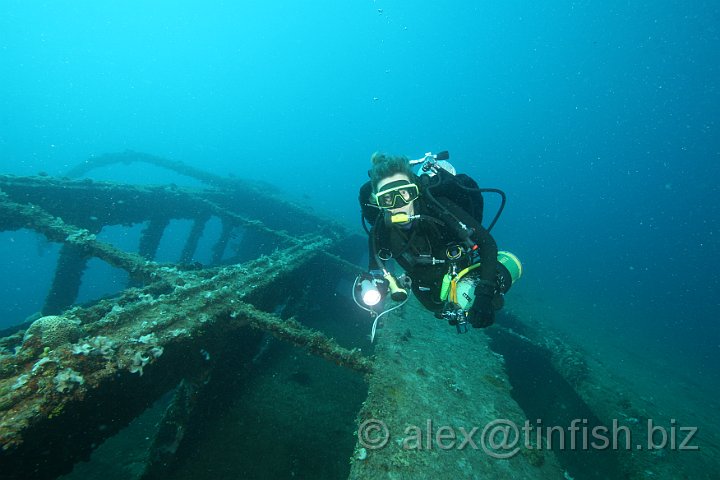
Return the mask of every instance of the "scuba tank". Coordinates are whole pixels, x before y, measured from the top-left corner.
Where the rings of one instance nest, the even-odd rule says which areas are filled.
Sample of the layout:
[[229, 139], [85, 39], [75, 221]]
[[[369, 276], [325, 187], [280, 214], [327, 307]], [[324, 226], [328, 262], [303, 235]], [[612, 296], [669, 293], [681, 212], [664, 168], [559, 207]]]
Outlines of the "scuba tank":
[[[443, 279], [440, 295], [440, 299], [444, 301], [448, 301], [459, 306], [463, 310], [468, 310], [473, 304], [475, 295], [474, 292], [478, 282], [476, 278], [467, 274], [482, 264], [476, 263], [454, 275], [446, 274]], [[499, 284], [503, 287], [501, 293], [505, 293], [522, 275], [522, 265], [517, 256], [510, 252], [506, 251], [499, 251], [497, 256], [498, 262], [504, 269], [507, 273], [503, 272], [498, 274], [501, 278]], [[510, 285], [506, 285], [507, 277], [509, 277]]]

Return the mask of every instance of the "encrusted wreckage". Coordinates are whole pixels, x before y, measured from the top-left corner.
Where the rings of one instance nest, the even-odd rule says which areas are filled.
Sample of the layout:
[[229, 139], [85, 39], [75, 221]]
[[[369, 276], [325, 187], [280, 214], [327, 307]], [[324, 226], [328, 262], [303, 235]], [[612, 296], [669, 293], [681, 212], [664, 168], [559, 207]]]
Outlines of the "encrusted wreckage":
[[[69, 469], [76, 460], [87, 456], [88, 450], [139, 414], [153, 399], [212, 365], [207, 352], [217, 354], [230, 347], [228, 340], [249, 325], [364, 374], [373, 371], [371, 361], [356, 350], [343, 349], [332, 339], [294, 320], [268, 313], [279, 301], [275, 292], [297, 275], [317, 267], [311, 264], [320, 256], [339, 272], [359, 270], [333, 253], [346, 234], [343, 228], [316, 217], [257, 186], [238, 180], [227, 180], [151, 156], [129, 152], [104, 156], [73, 170], [73, 175], [106, 163], [145, 161], [196, 177], [212, 187], [203, 189], [134, 186], [42, 176], [29, 178], [0, 176], [0, 230], [31, 229], [62, 245], [55, 276], [43, 310], [43, 317], [0, 339], [0, 430], [2, 477], [49, 478]], [[92, 256], [128, 272], [132, 286], [117, 296], [88, 306], [73, 306], [86, 264]], [[152, 261], [168, 222], [183, 217], [194, 222], [178, 265], [162, 265]], [[145, 224], [138, 253], [125, 252], [96, 238], [103, 226]], [[212, 216], [221, 219], [222, 231], [213, 249], [213, 268], [201, 268], [190, 263], [205, 225]], [[228, 261], [221, 262], [230, 239], [241, 231], [242, 241]], [[88, 422], [111, 426], [88, 435]], [[246, 261], [232, 261], [241, 254]]]
[[[304, 324], [309, 287], [333, 285], [351, 278], [362, 269], [345, 258], [359, 260], [366, 240], [332, 221], [313, 214], [263, 187], [242, 180], [215, 176], [180, 163], [131, 151], [93, 158], [69, 172], [69, 178], [0, 176], [0, 231], [30, 229], [61, 245], [55, 275], [40, 316], [5, 331], [0, 341], [0, 478], [54, 478], [68, 471], [168, 392], [174, 392], [139, 479], [166, 478], [204, 385], [218, 364], [243, 349], [250, 359], [261, 346], [258, 330], [361, 374], [369, 383], [369, 393], [357, 417], [358, 434], [367, 421], [380, 418], [394, 434], [385, 447], [375, 449], [360, 437], [354, 451], [337, 452], [350, 459], [349, 478], [442, 478], [450, 475], [471, 478], [561, 478], [572, 461], [546, 450], [528, 448], [513, 458], [500, 458], [477, 451], [410, 448], [397, 436], [409, 425], [425, 425], [425, 419], [469, 427], [505, 417], [521, 425], [528, 410], [510, 393], [523, 387], [512, 382], [510, 350], [537, 351], [574, 399], [604, 421], [630, 408], [627, 397], [610, 406], [600, 393], [611, 387], [582, 360], [582, 355], [552, 335], [527, 326], [510, 315], [489, 336], [479, 335], [473, 343], [445, 328], [411, 302], [398, 314], [387, 320], [372, 359], [357, 348], [345, 348], [329, 336]], [[200, 180], [202, 188], [124, 185], [78, 178], [96, 167], [145, 161]], [[83, 305], [75, 304], [83, 273], [90, 258], [97, 258], [128, 273], [129, 286], [114, 296]], [[164, 232], [173, 219], [190, 219], [193, 223], [177, 264], [161, 264], [154, 261]], [[144, 224], [137, 253], [124, 251], [98, 238], [104, 226]], [[628, 478], [645, 478], [646, 462], [628, 454], [607, 454], [601, 461]], [[209, 267], [192, 262], [207, 223], [217, 218], [221, 225]], [[640, 402], [633, 402], [634, 411], [641, 412]]]

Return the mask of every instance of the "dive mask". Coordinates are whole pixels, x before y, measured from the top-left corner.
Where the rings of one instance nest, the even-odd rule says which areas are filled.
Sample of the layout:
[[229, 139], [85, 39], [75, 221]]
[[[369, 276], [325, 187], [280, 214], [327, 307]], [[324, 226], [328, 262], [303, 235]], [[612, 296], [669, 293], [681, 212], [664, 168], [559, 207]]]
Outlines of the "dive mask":
[[418, 198], [419, 194], [418, 186], [405, 180], [399, 180], [388, 184], [382, 187], [382, 189], [375, 194], [376, 201], [378, 206], [383, 209], [391, 209], [406, 206]]

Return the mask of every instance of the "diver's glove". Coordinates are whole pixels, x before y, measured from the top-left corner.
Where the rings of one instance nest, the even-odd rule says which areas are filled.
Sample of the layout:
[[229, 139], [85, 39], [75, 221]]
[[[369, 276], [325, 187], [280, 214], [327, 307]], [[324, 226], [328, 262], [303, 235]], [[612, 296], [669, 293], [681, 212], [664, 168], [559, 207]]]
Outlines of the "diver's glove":
[[476, 287], [475, 292], [475, 299], [467, 315], [467, 320], [475, 328], [485, 328], [490, 326], [494, 323], [495, 311], [495, 301], [494, 303], [495, 290], [494, 285], [491, 285], [490, 282], [481, 282]]

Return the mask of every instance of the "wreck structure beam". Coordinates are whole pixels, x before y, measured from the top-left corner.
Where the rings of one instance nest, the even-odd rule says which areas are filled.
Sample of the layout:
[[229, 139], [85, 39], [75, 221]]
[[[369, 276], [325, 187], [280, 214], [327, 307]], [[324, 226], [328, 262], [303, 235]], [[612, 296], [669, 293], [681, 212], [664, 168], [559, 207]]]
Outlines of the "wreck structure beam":
[[[284, 318], [270, 312], [287, 299], [276, 295], [295, 285], [300, 271], [316, 272], [325, 262], [354, 273], [363, 269], [333, 253], [348, 238], [345, 229], [334, 221], [321, 218], [268, 191], [240, 179], [226, 179], [156, 157], [128, 152], [103, 157], [72, 170], [76, 176], [98, 166], [142, 160], [192, 176], [209, 185], [211, 189], [125, 185], [82, 179], [0, 176], [0, 231], [29, 229], [61, 245], [53, 282], [42, 311], [44, 317], [19, 327], [0, 341], [0, 460], [3, 478], [54, 478], [91, 453], [95, 446], [118, 431], [161, 396], [181, 384], [189, 385], [214, 367], [214, 361], [240, 345], [252, 351], [260, 331], [367, 377], [374, 371], [373, 362], [358, 349], [347, 349], [323, 333], [305, 326], [295, 317]], [[190, 264], [209, 220], [218, 217], [223, 230], [212, 248], [213, 263], [219, 266], [236, 231], [242, 238], [235, 258], [246, 258], [246, 262], [208, 268], [162, 265], [153, 261], [169, 224], [173, 219], [188, 219], [194, 222], [179, 261]], [[117, 295], [83, 307], [74, 306], [88, 260], [94, 256], [130, 274], [130, 286]], [[144, 224], [137, 253], [126, 252], [96, 238], [105, 226]], [[258, 210], [257, 203], [269, 206]]]
[[67, 224], [60, 218], [52, 215], [36, 205], [14, 202], [0, 189], [0, 217], [4, 217], [4, 225], [14, 225], [18, 228], [28, 228], [44, 235], [48, 240], [75, 247], [75, 256], [81, 253], [87, 256], [95, 256], [118, 268], [125, 270], [133, 277], [151, 279], [159, 273], [154, 265], [145, 261], [142, 257], [136, 254], [125, 252], [109, 244], [96, 240], [95, 235], [84, 229]]
[[208, 219], [207, 217], [201, 217], [194, 220], [190, 233], [187, 239], [179, 260], [182, 263], [186, 264], [191, 263], [201, 237], [205, 229]]
[[216, 265], [221, 263], [228, 244], [235, 226], [235, 225], [230, 222], [226, 219], [222, 219], [222, 230], [219, 238], [212, 248], [212, 263]]
[[[146, 261], [154, 258], [163, 235], [172, 218], [190, 218], [194, 223], [181, 255], [181, 262], [190, 263], [209, 218], [216, 215], [222, 222], [222, 233], [213, 249], [213, 259], [219, 263], [232, 233], [237, 227], [274, 239], [274, 245], [300, 245], [296, 234], [315, 230], [321, 219], [308, 220], [308, 215], [297, 207], [261, 193], [254, 199], [290, 213], [293, 218], [304, 218], [304, 226], [290, 220], [287, 226], [301, 228], [294, 235], [284, 229], [269, 228], [264, 222], [220, 205], [216, 201], [223, 194], [176, 188], [127, 186], [89, 181], [72, 181], [43, 177], [36, 178], [0, 176], [0, 212], [5, 213], [0, 220], [0, 230], [31, 229], [46, 236], [48, 240], [64, 244], [52, 288], [42, 312], [47, 313], [57, 312], [70, 305], [75, 300], [82, 274], [88, 257], [95, 256], [130, 273], [130, 284], [150, 280], [157, 271]], [[96, 240], [95, 235], [106, 225], [128, 225], [147, 222], [141, 236], [138, 255], [125, 252]], [[328, 237], [337, 239], [345, 231], [339, 227], [326, 230]], [[232, 205], [244, 204], [242, 198]], [[66, 244], [76, 244], [73, 249]]]
[[66, 243], [61, 247], [52, 284], [46, 298], [45, 303], [42, 309], [42, 313], [46, 315], [51, 315], [58, 314], [72, 305], [77, 297], [81, 286], [82, 275], [86, 268], [88, 260], [86, 250], [77, 245]]
[[[76, 307], [64, 313], [59, 321], [73, 322], [82, 333], [81, 341], [67, 342], [49, 350], [32, 338], [24, 338], [17, 354], [0, 360], [0, 462], [9, 479], [28, 475], [28, 465], [34, 465], [33, 478], [50, 478], [69, 469], [75, 461], [89, 454], [93, 445], [114, 433], [161, 395], [206, 365], [216, 353], [236, 346], [236, 339], [246, 327], [261, 329], [279, 338], [306, 348], [312, 353], [364, 374], [372, 372], [372, 363], [357, 350], [347, 350], [321, 333], [302, 326], [294, 319], [283, 319], [254, 307], [253, 302], [260, 302], [292, 278], [292, 273], [321, 255], [331, 242], [321, 237], [306, 237], [302, 248], [291, 247], [246, 263], [212, 270], [177, 272], [173, 281], [156, 282], [142, 289], [129, 289], [118, 299], [101, 301], [89, 308]], [[88, 428], [88, 422], [110, 428]]]
[[163, 234], [169, 223], [169, 218], [158, 215], [151, 218], [143, 230], [141, 235], [138, 252], [143, 257], [148, 260], [154, 260]]
[[233, 179], [219, 176], [200, 169], [195, 168], [180, 161], [168, 159], [158, 156], [127, 150], [123, 152], [105, 154], [91, 157], [82, 162], [67, 172], [67, 176], [71, 178], [81, 177], [94, 169], [116, 164], [121, 164], [128, 165], [134, 163], [144, 163], [153, 165], [173, 171], [179, 174], [187, 176], [216, 187], [224, 188], [236, 188], [240, 182]]

